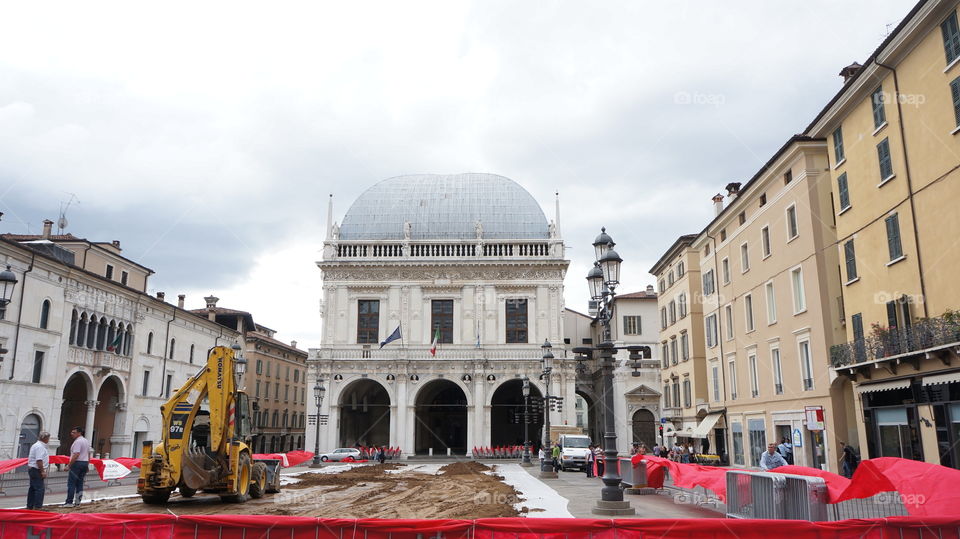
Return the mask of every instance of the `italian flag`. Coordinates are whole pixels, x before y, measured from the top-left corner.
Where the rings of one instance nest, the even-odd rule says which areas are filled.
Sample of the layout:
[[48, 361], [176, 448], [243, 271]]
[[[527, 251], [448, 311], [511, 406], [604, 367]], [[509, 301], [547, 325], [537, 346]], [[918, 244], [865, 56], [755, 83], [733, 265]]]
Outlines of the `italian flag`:
[[437, 346], [440, 336], [440, 330], [439, 326], [435, 329], [435, 333], [430, 351], [431, 355], [436, 357]]
[[117, 351], [120, 345], [121, 341], [122, 334], [118, 332], [114, 340], [109, 345], [106, 350], [112, 352]]

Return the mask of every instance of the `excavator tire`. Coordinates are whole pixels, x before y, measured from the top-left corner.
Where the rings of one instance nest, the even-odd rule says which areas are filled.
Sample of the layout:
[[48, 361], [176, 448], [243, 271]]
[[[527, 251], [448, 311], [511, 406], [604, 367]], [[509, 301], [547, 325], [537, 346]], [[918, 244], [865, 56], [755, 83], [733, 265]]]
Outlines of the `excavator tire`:
[[171, 492], [170, 490], [160, 490], [142, 494], [142, 499], [145, 504], [154, 505], [166, 504], [170, 496]]
[[251, 482], [249, 490], [249, 494], [251, 498], [258, 499], [263, 497], [266, 491], [266, 483], [267, 471], [266, 466], [263, 462], [258, 462], [253, 464], [251, 476]]
[[247, 501], [249, 496], [252, 468], [251, 457], [245, 452], [240, 455], [237, 468], [239, 490], [237, 493], [228, 495], [221, 495], [221, 500], [230, 503], [243, 503]]
[[178, 489], [181, 497], [186, 498], [191, 498], [196, 494], [197, 490], [190, 488], [186, 486], [180, 486]]

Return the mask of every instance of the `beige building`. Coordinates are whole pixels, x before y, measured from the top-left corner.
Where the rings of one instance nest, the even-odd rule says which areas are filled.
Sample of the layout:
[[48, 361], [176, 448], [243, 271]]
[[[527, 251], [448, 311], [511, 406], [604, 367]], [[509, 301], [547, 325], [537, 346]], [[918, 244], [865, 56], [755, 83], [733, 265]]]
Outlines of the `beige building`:
[[727, 185], [729, 202], [724, 208], [721, 196], [714, 197], [717, 216], [697, 237], [691, 246], [699, 252], [710, 407], [725, 407], [730, 464], [756, 467], [768, 442], [791, 438], [795, 464], [837, 471], [837, 436], [846, 436], [848, 423], [845, 410], [831, 398], [831, 380], [836, 376], [829, 368], [827, 350], [843, 339], [837, 274], [838, 258], [835, 244], [825, 141], [794, 135], [741, 190], [738, 182]]
[[658, 308], [659, 347], [662, 371], [661, 378], [663, 400], [664, 436], [657, 441], [661, 444], [671, 445], [678, 442], [690, 442], [703, 453], [725, 452], [725, 439], [722, 403], [710, 400], [707, 368], [705, 357], [700, 258], [698, 251], [692, 247], [697, 234], [680, 236], [649, 271], [657, 278], [659, 295]]
[[920, 1], [863, 65], [854, 64], [844, 69], [845, 84], [807, 129], [806, 134], [827, 140], [829, 180], [832, 186], [842, 280], [846, 343], [831, 350], [831, 364], [842, 377], [835, 383], [856, 405], [856, 419], [865, 426], [851, 442], [860, 447], [863, 458], [882, 456], [905, 457], [959, 467], [960, 461], [960, 369], [956, 365], [960, 326], [954, 311], [960, 307], [960, 284], [955, 275], [960, 259], [960, 220], [955, 216], [960, 193], [960, 36], [957, 1]]
[[248, 363], [243, 385], [252, 402], [254, 431], [253, 448], [258, 453], [284, 452], [297, 449], [302, 450], [308, 445], [305, 436], [307, 393], [306, 381], [307, 377], [306, 366], [307, 352], [297, 348], [296, 340], [286, 344], [276, 339], [274, 330], [254, 322], [250, 312], [216, 306], [220, 298], [209, 296], [205, 298], [207, 308], [197, 309], [192, 312], [233, 330], [242, 335], [244, 342], [244, 356]]

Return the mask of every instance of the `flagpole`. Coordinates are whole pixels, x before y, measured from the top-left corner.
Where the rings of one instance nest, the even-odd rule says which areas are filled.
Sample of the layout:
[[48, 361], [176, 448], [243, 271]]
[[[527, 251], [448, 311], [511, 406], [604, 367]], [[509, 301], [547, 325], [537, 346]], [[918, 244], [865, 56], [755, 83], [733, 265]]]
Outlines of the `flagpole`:
[[400, 329], [400, 333], [401, 347], [405, 349], [405, 343], [403, 335], [402, 326], [402, 321], [398, 321], [398, 328]]

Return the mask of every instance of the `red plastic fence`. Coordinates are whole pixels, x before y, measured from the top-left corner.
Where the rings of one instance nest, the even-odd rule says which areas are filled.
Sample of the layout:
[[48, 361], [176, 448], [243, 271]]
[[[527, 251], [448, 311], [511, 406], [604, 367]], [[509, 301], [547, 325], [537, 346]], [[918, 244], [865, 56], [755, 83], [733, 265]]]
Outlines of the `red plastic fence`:
[[512, 518], [468, 520], [434, 520], [326, 519], [247, 515], [179, 516], [167, 514], [55, 514], [32, 511], [0, 510], [0, 535], [5, 539], [100, 539], [107, 537], [130, 539], [189, 539], [213, 537], [220, 539], [435, 539], [686, 539], [696, 537], [751, 539], [767, 539], [788, 533], [794, 539], [960, 539], [960, 520], [938, 517], [921, 519], [912, 517], [831, 522], [713, 519], [625, 519], [621, 520]]

